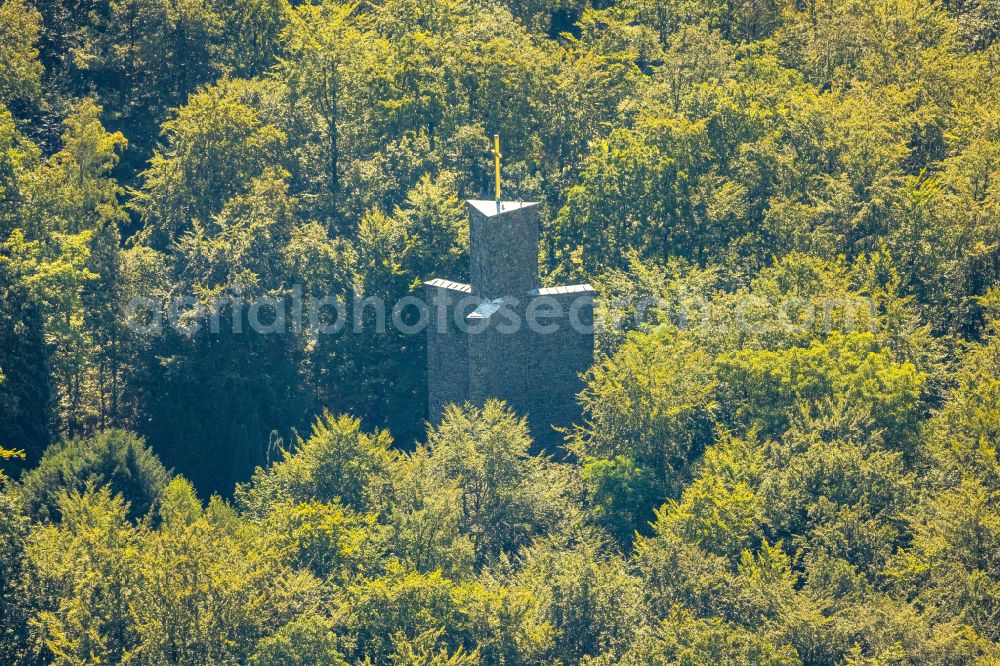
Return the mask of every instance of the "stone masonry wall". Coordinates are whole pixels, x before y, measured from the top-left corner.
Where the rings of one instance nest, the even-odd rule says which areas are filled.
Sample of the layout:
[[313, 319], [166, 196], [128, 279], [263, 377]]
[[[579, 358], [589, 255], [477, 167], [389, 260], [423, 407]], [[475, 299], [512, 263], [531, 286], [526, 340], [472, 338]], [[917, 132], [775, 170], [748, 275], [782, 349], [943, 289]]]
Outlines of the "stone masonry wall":
[[[579, 419], [580, 408], [575, 395], [584, 387], [580, 374], [588, 370], [593, 360], [594, 345], [593, 322], [593, 289], [588, 284], [535, 290], [532, 295], [539, 323], [559, 327], [548, 334], [543, 330], [531, 333], [527, 346], [532, 349], [527, 371], [531, 379], [531, 407], [526, 411], [537, 448], [552, 451], [562, 443], [563, 436], [554, 428], [567, 428]], [[541, 316], [547, 312], [556, 313], [547, 320]]]
[[495, 203], [486, 201], [486, 206], [470, 204], [470, 274], [473, 293], [489, 299], [522, 294], [538, 286], [538, 258], [539, 236], [538, 205], [533, 203], [518, 204], [509, 202], [503, 204], [513, 208], [505, 208], [501, 214], [485, 214]]
[[[531, 408], [530, 378], [528, 372], [532, 351], [526, 329], [523, 325], [523, 307], [513, 307], [508, 303], [502, 303], [487, 316], [477, 317], [475, 312], [469, 320], [472, 324], [469, 333], [469, 399], [476, 404], [482, 404], [492, 398], [503, 399], [513, 409], [523, 415]], [[520, 322], [515, 331], [515, 322]]]
[[439, 421], [445, 405], [452, 403], [460, 404], [467, 399], [469, 374], [467, 336], [457, 325], [454, 316], [455, 311], [465, 303], [471, 311], [471, 288], [467, 285], [438, 279], [425, 283], [425, 297], [428, 310], [427, 331], [427, 370], [429, 419], [435, 423]]

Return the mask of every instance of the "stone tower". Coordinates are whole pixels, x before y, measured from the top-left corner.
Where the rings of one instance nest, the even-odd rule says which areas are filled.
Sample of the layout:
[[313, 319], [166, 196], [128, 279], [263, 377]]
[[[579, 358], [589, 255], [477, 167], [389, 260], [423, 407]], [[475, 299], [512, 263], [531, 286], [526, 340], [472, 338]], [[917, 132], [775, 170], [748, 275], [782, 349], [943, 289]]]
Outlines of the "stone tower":
[[547, 288], [539, 287], [538, 262], [539, 223], [537, 202], [481, 201], [468, 201], [470, 239], [471, 285], [436, 278], [425, 283], [428, 312], [427, 338], [429, 413], [431, 423], [439, 422], [445, 405], [469, 401], [479, 405], [492, 398], [504, 399], [517, 413], [527, 417], [537, 447], [551, 449], [562, 440], [554, 428], [569, 426], [580, 414], [575, 398], [582, 386], [580, 374], [588, 369], [593, 360], [593, 288], [588, 284]]

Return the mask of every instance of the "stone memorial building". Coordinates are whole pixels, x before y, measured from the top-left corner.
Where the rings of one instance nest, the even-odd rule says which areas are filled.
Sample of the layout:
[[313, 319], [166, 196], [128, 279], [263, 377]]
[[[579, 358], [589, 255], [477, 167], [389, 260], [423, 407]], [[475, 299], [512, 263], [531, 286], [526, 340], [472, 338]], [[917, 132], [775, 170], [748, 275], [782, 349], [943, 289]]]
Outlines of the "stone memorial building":
[[468, 201], [470, 241], [470, 285], [437, 278], [424, 283], [428, 309], [427, 344], [429, 411], [431, 423], [438, 423], [446, 404], [470, 402], [481, 405], [491, 398], [503, 399], [519, 414], [526, 417], [537, 447], [550, 450], [562, 440], [555, 428], [569, 426], [580, 416], [575, 396], [583, 386], [580, 376], [592, 363], [594, 348], [593, 319], [593, 289], [589, 284], [540, 288], [538, 265], [539, 221], [537, 202]]

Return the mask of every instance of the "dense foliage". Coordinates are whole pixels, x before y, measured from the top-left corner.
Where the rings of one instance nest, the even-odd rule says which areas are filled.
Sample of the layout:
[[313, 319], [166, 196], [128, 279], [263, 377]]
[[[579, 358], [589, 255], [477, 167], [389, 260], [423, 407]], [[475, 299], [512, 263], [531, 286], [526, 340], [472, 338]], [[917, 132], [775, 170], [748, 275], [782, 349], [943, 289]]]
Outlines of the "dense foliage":
[[[0, 0], [0, 461], [0, 664], [429, 664], [845, 664], [991, 664], [1000, 662], [1000, 16], [996, 1], [574, 0]], [[598, 353], [580, 397], [582, 416], [559, 451], [539, 452], [524, 421], [501, 403], [450, 406], [441, 425], [427, 427], [423, 337], [378, 328], [372, 297], [394, 303], [432, 277], [467, 273], [467, 228], [462, 200], [491, 190], [489, 137], [502, 134], [505, 193], [543, 202], [542, 272], [554, 283], [590, 281], [598, 288]], [[345, 297], [350, 325], [331, 335], [316, 299]], [[264, 325], [250, 326], [250, 301], [271, 303]], [[157, 315], [175, 314], [178, 326], [151, 326]], [[283, 306], [314, 326], [276, 316]]]

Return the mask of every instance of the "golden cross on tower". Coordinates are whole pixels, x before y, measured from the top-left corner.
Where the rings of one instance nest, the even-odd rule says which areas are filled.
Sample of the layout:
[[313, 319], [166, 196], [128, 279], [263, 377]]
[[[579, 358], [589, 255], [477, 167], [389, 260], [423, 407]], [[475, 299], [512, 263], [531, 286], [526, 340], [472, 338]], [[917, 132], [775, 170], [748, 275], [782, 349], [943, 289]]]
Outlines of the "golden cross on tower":
[[500, 140], [499, 134], [494, 134], [494, 148], [495, 174], [495, 196], [499, 213], [501, 198], [501, 163]]

